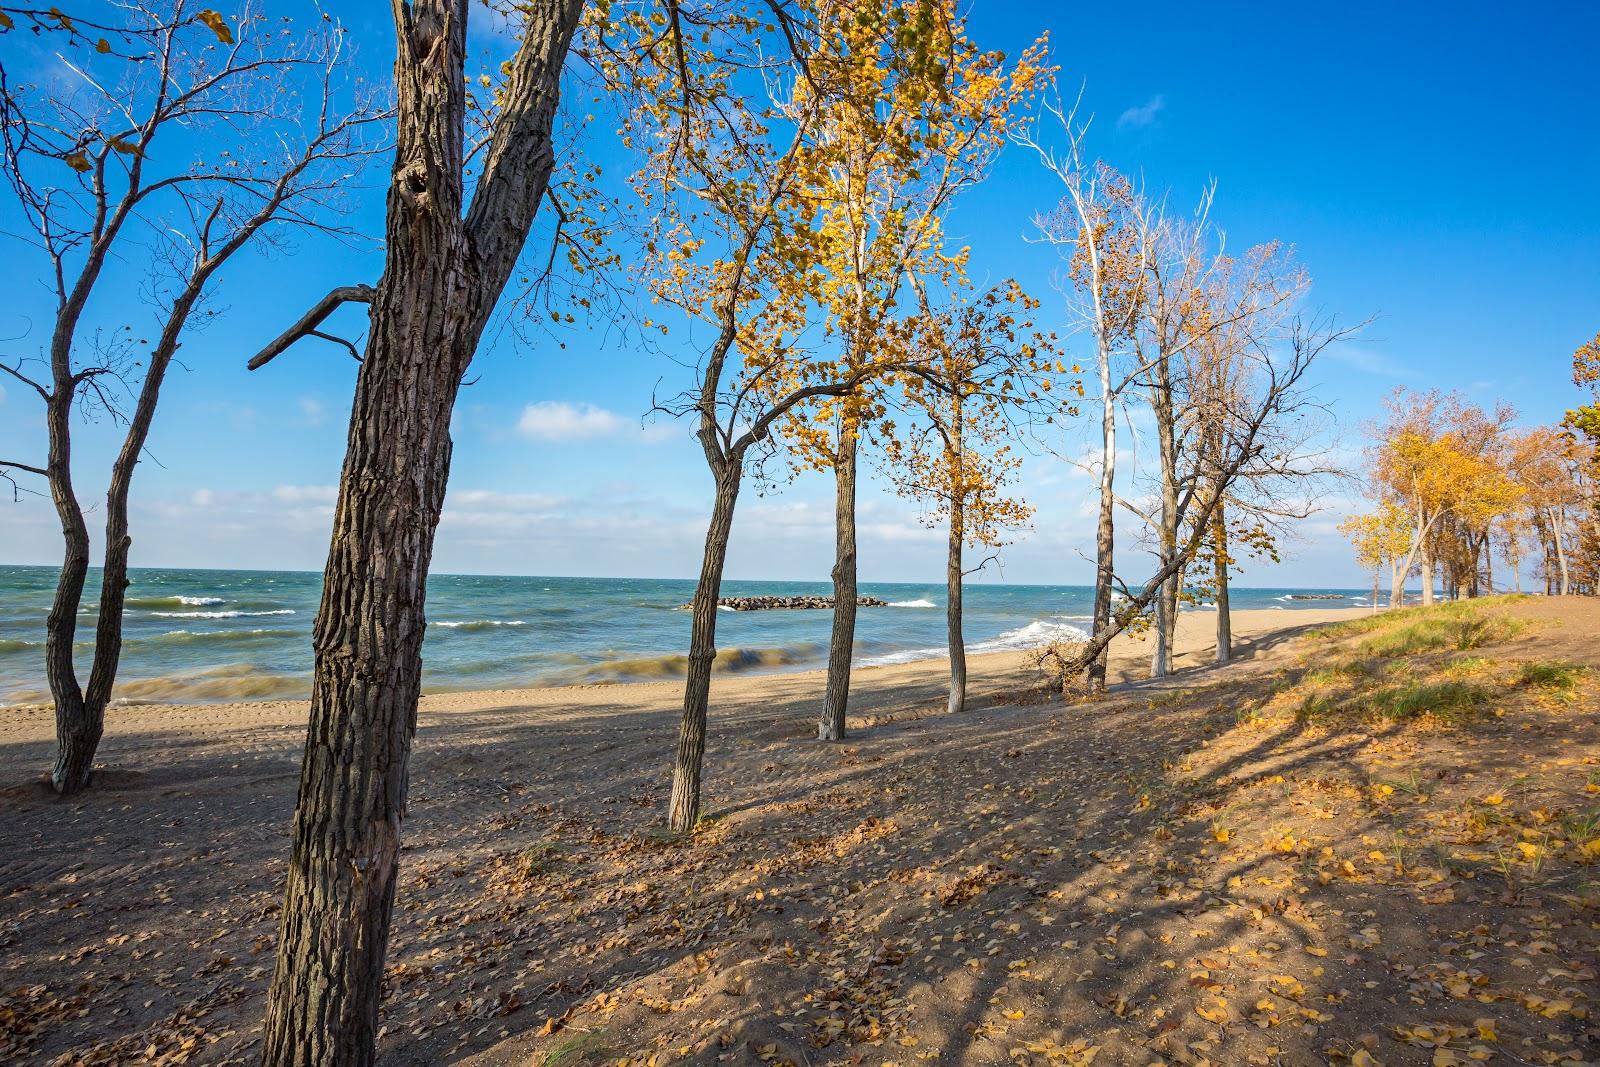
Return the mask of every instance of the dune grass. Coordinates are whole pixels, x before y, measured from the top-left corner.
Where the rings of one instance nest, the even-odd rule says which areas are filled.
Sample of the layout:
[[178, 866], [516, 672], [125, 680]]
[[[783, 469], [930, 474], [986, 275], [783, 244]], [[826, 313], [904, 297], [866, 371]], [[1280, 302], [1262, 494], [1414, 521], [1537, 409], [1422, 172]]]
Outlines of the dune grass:
[[1493, 654], [1464, 654], [1502, 644], [1520, 634], [1526, 624], [1494, 609], [1513, 597], [1498, 597], [1395, 610], [1322, 628], [1315, 636], [1341, 644], [1317, 655], [1316, 666], [1280, 680], [1263, 708], [1250, 709], [1249, 719], [1288, 714], [1300, 722], [1329, 725], [1342, 721], [1367, 724], [1428, 722], [1451, 727], [1463, 725], [1519, 690], [1531, 690], [1566, 701], [1576, 692], [1584, 671], [1575, 665], [1550, 662], [1519, 663]]
[[1521, 664], [1516, 679], [1518, 685], [1546, 690], [1573, 691], [1585, 673], [1585, 668], [1575, 664], [1546, 661], [1534, 661]]

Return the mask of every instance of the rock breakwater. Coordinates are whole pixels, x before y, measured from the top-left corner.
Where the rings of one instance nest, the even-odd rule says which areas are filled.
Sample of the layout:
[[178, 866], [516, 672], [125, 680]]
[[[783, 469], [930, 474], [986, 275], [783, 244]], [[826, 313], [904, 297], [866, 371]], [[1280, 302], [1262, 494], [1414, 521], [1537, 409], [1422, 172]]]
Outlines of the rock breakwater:
[[[726, 597], [718, 600], [719, 607], [737, 611], [781, 610], [831, 610], [834, 606], [834, 597], [822, 595], [798, 595], [794, 596], [766, 596]], [[889, 607], [888, 602], [878, 598], [864, 596], [856, 598], [859, 607]], [[690, 609], [693, 605], [687, 603], [680, 606], [680, 610]]]

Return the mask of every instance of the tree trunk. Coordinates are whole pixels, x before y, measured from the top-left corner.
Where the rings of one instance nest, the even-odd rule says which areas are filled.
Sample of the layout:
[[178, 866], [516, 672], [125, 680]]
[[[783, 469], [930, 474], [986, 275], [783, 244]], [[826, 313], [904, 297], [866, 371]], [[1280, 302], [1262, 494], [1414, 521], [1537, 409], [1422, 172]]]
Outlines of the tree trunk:
[[[393, 900], [410, 751], [420, 680], [426, 578], [450, 465], [450, 413], [477, 331], [461, 332], [473, 295], [460, 290], [451, 256], [442, 253], [430, 263], [395, 264], [385, 274], [374, 303], [372, 335], [358, 377], [332, 541], [314, 634], [315, 663], [313, 689], [279, 950], [266, 1027], [264, 1061], [269, 1064], [370, 1063], [375, 1040], [378, 997]], [[414, 234], [403, 232], [390, 245], [392, 259], [420, 250]]]
[[583, 6], [579, 0], [543, 0], [523, 5], [524, 31], [470, 210], [462, 215], [467, 0], [396, 1], [397, 144], [388, 197], [385, 268], [371, 303], [369, 340], [357, 380], [324, 585], [313, 637], [315, 659], [311, 703], [277, 955], [263, 1037], [264, 1065], [369, 1065], [375, 1058], [378, 1005], [394, 895], [420, 678], [426, 580], [451, 460], [450, 420], [459, 385], [523, 246], [555, 162], [550, 137], [566, 55]]
[[1163, 677], [1171, 673], [1169, 641], [1169, 599], [1166, 592], [1174, 580], [1169, 578], [1162, 586], [1155, 599], [1152, 624], [1153, 638], [1150, 672], [1152, 678]]
[[[1114, 488], [1116, 441], [1115, 406], [1110, 386], [1110, 355], [1102, 342], [1099, 355], [1099, 368], [1102, 397], [1102, 467], [1099, 483], [1099, 509], [1096, 534], [1096, 575], [1092, 616], [1092, 636], [1097, 636], [1110, 629], [1114, 571], [1113, 557], [1114, 543]], [[1086, 672], [1088, 688], [1093, 693], [1105, 692], [1109, 650], [1107, 645], [1090, 663]]]
[[1487, 527], [1480, 541], [1479, 553], [1482, 560], [1483, 578], [1483, 590], [1485, 595], [1494, 595], [1493, 562], [1492, 564], [1493, 551], [1490, 539], [1490, 533]]
[[962, 558], [964, 539], [964, 522], [963, 503], [959, 490], [953, 494], [947, 556], [947, 628], [951, 679], [948, 706], [949, 713], [958, 713], [964, 710], [967, 681], [962, 615], [963, 611]]
[[106, 519], [104, 551], [92, 666], [79, 703], [84, 731], [70, 746], [62, 744], [56, 773], [68, 775], [81, 768], [84, 784], [103, 728], [105, 711], [110, 702], [119, 665], [132, 539], [129, 532], [128, 505], [133, 474], [146, 446], [167, 370], [176, 352], [180, 336], [211, 272], [209, 268], [196, 272], [174, 302], [152, 356], [119, 452], [112, 466], [106, 497]]
[[733, 458], [718, 472], [715, 498], [703, 554], [702, 569], [691, 604], [692, 623], [684, 701], [669, 810], [669, 823], [674, 832], [691, 832], [698, 821], [711, 675], [716, 653], [716, 626], [720, 591], [734, 511], [742, 475], [742, 463]]
[[1563, 596], [1569, 595], [1571, 587], [1569, 567], [1565, 541], [1565, 529], [1564, 518], [1556, 508], [1550, 508], [1550, 516], [1552, 537], [1559, 569], [1559, 578], [1558, 593]]
[[842, 428], [838, 461], [835, 465], [836, 485], [836, 561], [832, 572], [834, 607], [825, 697], [818, 730], [819, 741], [840, 741], [846, 736], [846, 719], [857, 608], [857, 548], [856, 541], [857, 443], [853, 425], [846, 423]]
[[79, 608], [88, 571], [90, 546], [86, 523], [72, 484], [70, 422], [75, 384], [59, 373], [47, 409], [49, 445], [48, 467], [50, 488], [62, 529], [64, 553], [52, 607], [46, 621], [45, 668], [56, 716], [57, 754], [51, 777], [53, 788], [62, 796], [76, 793], [88, 785], [95, 752], [103, 731], [103, 705], [97, 710], [86, 704], [73, 659]]
[[[1161, 501], [1157, 539], [1160, 564], [1164, 566], [1176, 556], [1178, 533], [1178, 484], [1173, 398], [1169, 358], [1164, 352], [1156, 359], [1155, 380], [1150, 390], [1150, 404], [1156, 422], [1159, 445]], [[1171, 674], [1180, 577], [1175, 573], [1162, 584], [1155, 601], [1154, 640], [1150, 672], [1152, 677], [1163, 677]]]
[[1377, 614], [1379, 607], [1380, 583], [1380, 568], [1375, 566], [1373, 574], [1371, 610], [1371, 614]]
[[1216, 561], [1216, 599], [1217, 625], [1215, 662], [1220, 665], [1230, 662], [1232, 656], [1230, 583], [1227, 529], [1220, 503], [1213, 524]]
[[1419, 568], [1422, 582], [1421, 595], [1421, 605], [1430, 607], [1434, 601], [1434, 570], [1433, 561], [1425, 546], [1421, 554]]

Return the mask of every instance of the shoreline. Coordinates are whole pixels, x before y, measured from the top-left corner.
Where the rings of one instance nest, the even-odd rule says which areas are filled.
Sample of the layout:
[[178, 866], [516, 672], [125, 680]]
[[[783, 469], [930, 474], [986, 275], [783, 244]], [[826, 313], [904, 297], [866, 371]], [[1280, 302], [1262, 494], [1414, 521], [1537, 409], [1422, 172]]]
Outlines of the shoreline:
[[[508, 702], [518, 702], [530, 709], [553, 710], [568, 702], [576, 712], [595, 702], [591, 694], [622, 689], [661, 700], [660, 690], [681, 695], [683, 675], [666, 673], [658, 677], [611, 679], [532, 686], [424, 690], [418, 711], [448, 713], [505, 708]], [[1371, 614], [1370, 607], [1238, 608], [1231, 614], [1237, 657], [1248, 658], [1252, 646], [1313, 627]], [[713, 705], [762, 701], [762, 690], [789, 690], [826, 672], [825, 663], [790, 669], [780, 666], [715, 671], [712, 677]], [[309, 708], [309, 697], [267, 697], [194, 701], [114, 699], [108, 710], [108, 734], [113, 723], [129, 726], [149, 712], [165, 714], [189, 709], [215, 712], [230, 709], [282, 712]], [[883, 689], [943, 684], [948, 656], [942, 651], [912, 660], [855, 664], [853, 677]], [[1174, 673], [1165, 682], [1177, 681], [1211, 664], [1209, 657], [1214, 647], [1214, 610], [1190, 609], [1180, 614], [1175, 642]], [[1012, 687], [1033, 681], [1024, 663], [1032, 648], [967, 652], [969, 675], [987, 678], [1007, 676]], [[1148, 679], [1149, 641], [1123, 634], [1112, 642], [1108, 678], [1117, 685]], [[17, 726], [16, 720], [53, 714], [49, 703], [0, 704], [0, 726]], [[853, 693], [852, 713], [863, 703], [876, 704], [880, 693]]]

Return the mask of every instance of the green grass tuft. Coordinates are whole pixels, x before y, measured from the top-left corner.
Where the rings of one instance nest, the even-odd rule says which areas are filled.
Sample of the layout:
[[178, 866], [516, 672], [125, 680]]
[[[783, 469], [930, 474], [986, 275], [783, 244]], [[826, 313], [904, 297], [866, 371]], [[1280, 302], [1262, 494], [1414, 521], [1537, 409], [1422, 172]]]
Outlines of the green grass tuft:
[[1364, 696], [1359, 702], [1359, 707], [1369, 717], [1383, 720], [1408, 721], [1428, 717], [1451, 723], [1466, 722], [1491, 701], [1492, 691], [1482, 686], [1462, 681], [1452, 680], [1443, 682], [1411, 684], [1380, 689]]
[[604, 1044], [601, 1034], [581, 1034], [565, 1040], [546, 1054], [541, 1062], [541, 1067], [577, 1067], [581, 1065], [600, 1064], [616, 1055], [615, 1051]]
[[1576, 664], [1545, 661], [1526, 662], [1521, 665], [1516, 678], [1516, 685], [1569, 693], [1574, 689], [1585, 672], [1584, 668]]
[[517, 870], [523, 877], [532, 878], [549, 873], [565, 859], [560, 846], [550, 842], [541, 842], [522, 850], [516, 855]]
[[1453, 724], [1460, 724], [1474, 717], [1492, 699], [1492, 692], [1483, 686], [1461, 681], [1450, 681], [1393, 685], [1363, 693], [1343, 701], [1315, 693], [1306, 694], [1296, 711], [1296, 719], [1308, 722], [1324, 722], [1348, 715], [1362, 721], [1395, 721], [1406, 722], [1429, 718]]

